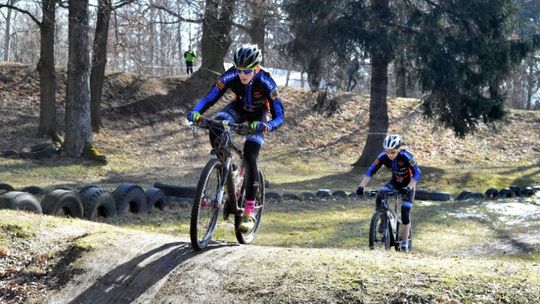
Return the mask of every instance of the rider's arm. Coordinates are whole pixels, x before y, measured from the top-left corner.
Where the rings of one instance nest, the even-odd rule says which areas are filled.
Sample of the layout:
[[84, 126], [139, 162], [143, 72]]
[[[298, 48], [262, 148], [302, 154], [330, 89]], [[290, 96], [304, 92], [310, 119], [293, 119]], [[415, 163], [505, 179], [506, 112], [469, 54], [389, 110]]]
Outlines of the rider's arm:
[[369, 182], [371, 178], [371, 177], [364, 175], [359, 185], [357, 186], [365, 188]]
[[421, 172], [415, 160], [413, 154], [406, 150], [401, 154], [404, 155], [409, 165], [409, 169], [411, 176], [410, 181], [407, 187], [411, 189], [415, 189], [416, 185], [419, 180], [421, 176]]
[[381, 167], [384, 163], [384, 158], [387, 158], [387, 156], [385, 152], [381, 152], [377, 157], [375, 161], [369, 167], [364, 175], [364, 176], [371, 177], [377, 173], [377, 172]]
[[217, 102], [223, 95], [227, 91], [229, 83], [237, 76], [236, 70], [230, 69], [218, 78], [214, 85], [207, 94], [207, 95], [200, 99], [193, 109], [193, 110], [202, 114]]
[[270, 132], [276, 129], [282, 125], [284, 121], [284, 112], [282, 103], [279, 95], [278, 88], [276, 84], [272, 78], [268, 75], [261, 75], [261, 80], [264, 85], [266, 89], [267, 94], [266, 98], [270, 101], [270, 111], [273, 119], [267, 122], [270, 127]]

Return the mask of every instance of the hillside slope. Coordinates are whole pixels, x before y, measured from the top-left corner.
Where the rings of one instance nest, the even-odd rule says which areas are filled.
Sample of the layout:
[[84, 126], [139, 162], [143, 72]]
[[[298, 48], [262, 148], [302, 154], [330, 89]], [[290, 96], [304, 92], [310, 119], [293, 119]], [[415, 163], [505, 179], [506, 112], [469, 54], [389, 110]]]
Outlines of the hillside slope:
[[[370, 251], [363, 248], [348, 250], [336, 248], [292, 248], [251, 246], [242, 246], [231, 243], [218, 242], [202, 253], [193, 252], [185, 238], [120, 228], [108, 225], [0, 210], [1, 225], [0, 236], [13, 250], [2, 256], [3, 267], [0, 278], [3, 303], [266, 303], [537, 303], [540, 299], [540, 265], [522, 260], [506, 260], [469, 256], [435, 257], [418, 253], [409, 255], [396, 252]], [[20, 253], [28, 257], [24, 265], [12, 266], [8, 261]]]

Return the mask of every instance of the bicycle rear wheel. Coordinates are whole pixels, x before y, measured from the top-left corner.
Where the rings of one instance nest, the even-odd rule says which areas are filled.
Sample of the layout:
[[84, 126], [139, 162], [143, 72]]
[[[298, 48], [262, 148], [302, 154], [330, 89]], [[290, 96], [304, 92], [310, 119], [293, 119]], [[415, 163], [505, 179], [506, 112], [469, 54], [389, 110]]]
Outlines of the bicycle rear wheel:
[[[260, 227], [262, 219], [264, 203], [265, 194], [264, 181], [264, 177], [263, 173], [259, 169], [259, 186], [257, 190], [256, 197], [256, 203], [254, 213], [254, 217], [255, 221], [254, 225], [252, 229], [244, 233], [239, 230], [240, 225], [242, 220], [242, 215], [238, 213], [235, 217], [235, 231], [236, 237], [239, 243], [244, 244], [248, 244], [252, 242], [256, 235]], [[242, 186], [243, 191], [245, 191], [245, 187]], [[245, 197], [244, 192], [242, 197]], [[242, 206], [243, 208], [243, 201]]]
[[190, 223], [190, 235], [192, 247], [197, 250], [201, 250], [207, 247], [210, 242], [218, 221], [219, 213], [222, 204], [223, 194], [219, 190], [223, 188], [222, 163], [217, 159], [210, 159], [202, 171], [197, 187], [196, 194], [192, 207]]
[[390, 234], [389, 223], [387, 217], [385, 213], [381, 211], [377, 211], [373, 214], [370, 225], [369, 238], [369, 248], [373, 250], [373, 249], [381, 247], [385, 248], [387, 251], [390, 247]]

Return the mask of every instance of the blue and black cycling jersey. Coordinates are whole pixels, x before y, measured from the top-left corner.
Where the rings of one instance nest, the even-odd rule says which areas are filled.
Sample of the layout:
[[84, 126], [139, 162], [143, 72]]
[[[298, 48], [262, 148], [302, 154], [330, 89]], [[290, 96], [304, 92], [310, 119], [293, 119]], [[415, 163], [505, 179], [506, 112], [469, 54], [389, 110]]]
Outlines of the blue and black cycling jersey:
[[405, 149], [401, 149], [395, 159], [391, 160], [385, 152], [381, 152], [365, 173], [366, 176], [371, 177], [384, 165], [392, 172], [392, 181], [402, 185], [407, 185], [410, 181], [411, 178], [418, 182], [421, 176], [421, 172], [414, 159], [413, 154]]
[[284, 113], [282, 104], [275, 81], [272, 79], [269, 73], [261, 68], [250, 83], [246, 85], [242, 84], [239, 77], [239, 71], [233, 67], [223, 73], [205, 97], [202, 98], [196, 105], [193, 110], [202, 114], [219, 100], [229, 88], [234, 94], [233, 101], [235, 109], [242, 114], [243, 118], [248, 121], [260, 121], [264, 114], [270, 112], [272, 118], [269, 122], [270, 130], [274, 130], [283, 124], [284, 118]]

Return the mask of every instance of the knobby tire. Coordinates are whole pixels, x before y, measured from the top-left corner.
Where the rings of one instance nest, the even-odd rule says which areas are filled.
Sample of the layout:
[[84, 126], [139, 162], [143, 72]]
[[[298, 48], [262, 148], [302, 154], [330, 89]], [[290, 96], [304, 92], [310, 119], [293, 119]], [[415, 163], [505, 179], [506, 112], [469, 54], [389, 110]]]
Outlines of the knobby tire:
[[[222, 163], [217, 159], [212, 159], [208, 161], [201, 174], [197, 186], [196, 194], [192, 208], [190, 224], [190, 235], [192, 247], [197, 250], [202, 250], [206, 248], [210, 242], [218, 220], [220, 207], [216, 208], [215, 202], [217, 194], [222, 183], [223, 183], [222, 172]], [[211, 207], [201, 205], [203, 198], [211, 200]], [[208, 213], [208, 219], [203, 218]]]

